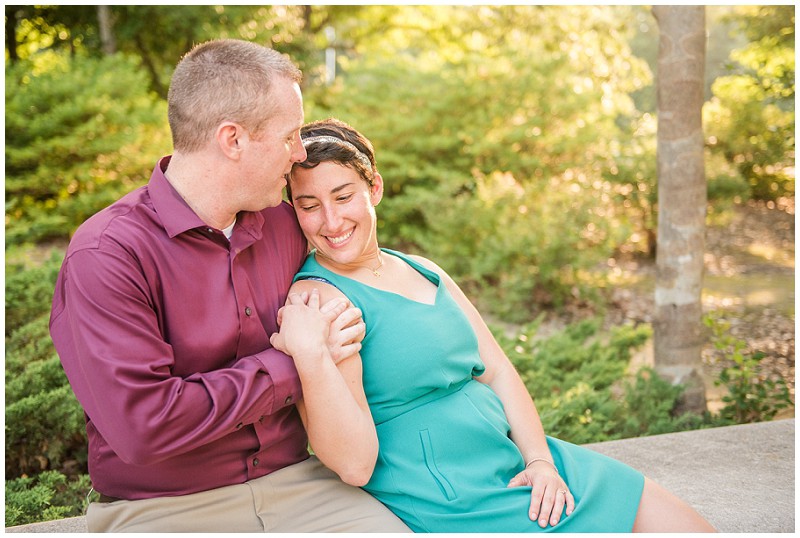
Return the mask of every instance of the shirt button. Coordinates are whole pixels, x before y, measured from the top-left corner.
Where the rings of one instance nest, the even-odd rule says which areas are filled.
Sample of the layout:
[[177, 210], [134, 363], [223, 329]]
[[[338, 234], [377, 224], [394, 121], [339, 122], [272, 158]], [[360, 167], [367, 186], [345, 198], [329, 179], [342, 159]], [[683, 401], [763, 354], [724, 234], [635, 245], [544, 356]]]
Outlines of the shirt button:
[[241, 422], [237, 424], [236, 427], [237, 430], [242, 428], [243, 426], [243, 422], [242, 424]]
[[284, 402], [286, 404], [290, 404], [292, 401], [292, 396], [287, 396]]
[[245, 310], [245, 312], [246, 316], [250, 317], [252, 313], [252, 311], [250, 307], [246, 307]]
[[259, 460], [258, 458], [254, 458], [253, 461], [253, 466], [257, 467], [259, 464]]

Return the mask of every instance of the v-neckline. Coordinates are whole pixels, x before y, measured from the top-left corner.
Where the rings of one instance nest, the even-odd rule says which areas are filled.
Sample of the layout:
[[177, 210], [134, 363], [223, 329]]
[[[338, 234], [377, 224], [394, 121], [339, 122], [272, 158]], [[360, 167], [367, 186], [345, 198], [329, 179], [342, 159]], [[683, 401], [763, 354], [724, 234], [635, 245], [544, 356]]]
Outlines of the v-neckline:
[[[432, 303], [414, 300], [399, 293], [379, 288], [350, 277], [342, 275], [324, 266], [317, 260], [316, 251], [314, 253], [314, 262], [322, 269], [339, 277], [359, 284], [368, 288], [388, 295], [393, 296], [418, 305], [429, 307], [434, 307], [437, 305], [442, 286], [442, 280], [439, 275], [415, 262], [404, 257], [396, 254], [393, 251], [382, 248], [380, 250], [385, 254], [394, 256], [400, 259], [425, 279], [436, 286], [436, 291]], [[432, 275], [437, 280], [435, 282], [419, 269], [423, 269]]]

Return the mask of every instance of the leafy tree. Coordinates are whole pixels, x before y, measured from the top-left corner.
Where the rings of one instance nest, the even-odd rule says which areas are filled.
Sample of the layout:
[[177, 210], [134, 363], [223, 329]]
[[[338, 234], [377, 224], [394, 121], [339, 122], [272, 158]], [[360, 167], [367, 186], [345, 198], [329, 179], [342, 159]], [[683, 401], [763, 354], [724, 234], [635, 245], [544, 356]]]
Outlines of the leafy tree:
[[56, 238], [67, 238], [78, 224], [122, 194], [145, 182], [153, 162], [168, 143], [163, 121], [164, 107], [153, 99], [147, 89], [147, 82], [134, 60], [120, 55], [100, 58], [69, 57], [59, 53], [38, 54], [32, 61], [22, 61], [6, 70], [6, 122], [5, 126], [6, 198], [6, 241], [11, 244], [24, 241], [33, 242]]
[[721, 155], [738, 170], [739, 175], [749, 184], [753, 198], [770, 200], [794, 194], [794, 165], [795, 145], [794, 126], [795, 46], [794, 35], [795, 19], [794, 6], [736, 6], [733, 19], [750, 40], [747, 45], [731, 53], [731, 73], [716, 80], [712, 88], [714, 96], [704, 110], [707, 140], [712, 152]]
[[618, 245], [626, 216], [614, 210], [612, 197], [627, 192], [605, 178], [621, 158], [636, 162], [646, 154], [623, 154], [620, 134], [636, 115], [628, 93], [649, 76], [643, 63], [632, 56], [624, 38], [627, 27], [619, 25], [610, 8], [480, 7], [435, 8], [428, 6], [396, 14], [411, 25], [400, 53], [387, 50], [387, 43], [401, 39], [389, 30], [374, 49], [367, 40], [348, 57], [343, 75], [333, 87], [310, 89], [309, 118], [335, 115], [361, 129], [375, 144], [388, 191], [380, 222], [384, 242], [423, 251], [441, 262], [463, 285], [495, 300], [485, 306], [499, 314], [529, 318], [530, 308], [563, 303], [566, 298], [580, 294], [579, 275]]
[[[117, 51], [136, 57], [147, 74], [150, 87], [161, 98], [166, 99], [169, 79], [176, 62], [197, 43], [216, 38], [241, 38], [266, 44], [291, 56], [311, 79], [318, 77], [322, 49], [328, 45], [324, 30], [326, 26], [340, 25], [347, 28], [347, 21], [358, 21], [359, 14], [366, 6], [238, 6], [216, 5], [183, 6], [139, 5], [107, 5], [105, 20], [97, 6], [6, 6], [7, 31], [6, 50], [10, 60], [25, 59], [42, 50], [68, 50], [97, 57], [104, 54], [101, 21], [111, 22], [109, 29]], [[351, 37], [339, 46], [352, 47], [357, 31], [347, 33]], [[365, 25], [356, 23], [350, 27], [360, 28]]]

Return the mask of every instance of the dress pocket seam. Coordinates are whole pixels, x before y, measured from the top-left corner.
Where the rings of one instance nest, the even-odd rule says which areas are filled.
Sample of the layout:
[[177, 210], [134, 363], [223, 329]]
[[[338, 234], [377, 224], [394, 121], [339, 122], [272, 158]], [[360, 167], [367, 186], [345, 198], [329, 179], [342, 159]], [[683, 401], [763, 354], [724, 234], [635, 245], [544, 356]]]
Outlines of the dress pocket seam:
[[446, 500], [451, 501], [456, 498], [456, 492], [450, 483], [438, 468], [435, 461], [433, 448], [429, 430], [419, 430], [420, 439], [422, 446], [424, 461], [425, 465], [432, 477], [439, 487]]

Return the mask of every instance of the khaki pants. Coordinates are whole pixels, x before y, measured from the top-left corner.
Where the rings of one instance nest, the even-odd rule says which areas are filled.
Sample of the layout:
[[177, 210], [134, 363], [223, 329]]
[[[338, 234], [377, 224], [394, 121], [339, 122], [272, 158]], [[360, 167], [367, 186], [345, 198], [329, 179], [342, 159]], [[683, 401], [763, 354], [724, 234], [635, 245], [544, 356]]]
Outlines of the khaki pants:
[[90, 503], [87, 512], [87, 524], [90, 532], [369, 532], [411, 532], [408, 528], [381, 503], [362, 490], [343, 483], [337, 475], [322, 465], [316, 457], [248, 482], [183, 496], [105, 503]]

